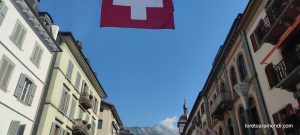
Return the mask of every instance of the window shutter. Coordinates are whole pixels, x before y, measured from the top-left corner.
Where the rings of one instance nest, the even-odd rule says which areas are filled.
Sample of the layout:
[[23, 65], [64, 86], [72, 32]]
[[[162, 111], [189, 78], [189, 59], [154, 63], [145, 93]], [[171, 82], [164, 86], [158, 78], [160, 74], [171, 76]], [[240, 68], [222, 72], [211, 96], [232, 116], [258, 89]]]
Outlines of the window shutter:
[[17, 83], [17, 87], [14, 94], [17, 98], [21, 98], [19, 97], [21, 96], [25, 81], [26, 77], [24, 74], [21, 74], [19, 80], [18, 85]]
[[34, 62], [36, 65], [35, 61], [36, 62], [37, 55], [38, 51], [38, 47], [39, 46], [35, 45], [31, 58], [32, 62]]
[[277, 80], [276, 73], [274, 69], [274, 67], [272, 63], [268, 64], [265, 68], [265, 72], [269, 83], [270, 88], [271, 88], [276, 85], [278, 81]]
[[68, 116], [68, 111], [69, 103], [70, 95], [68, 94], [66, 94], [66, 97], [64, 107], [64, 111], [62, 112], [66, 113], [64, 114]]
[[11, 36], [12, 40], [17, 41], [19, 34], [21, 30], [21, 27], [19, 23], [17, 22], [15, 25], [13, 32]]
[[56, 125], [55, 123], [52, 123], [50, 131], [50, 134], [48, 135], [55, 135]]
[[31, 89], [30, 90], [28, 95], [27, 93], [27, 97], [26, 101], [27, 105], [31, 106], [33, 101], [37, 86], [36, 85], [32, 83]]
[[70, 61], [68, 67], [67, 71], [67, 75], [66, 75], [69, 80], [71, 80], [71, 77], [73, 69], [73, 65]]
[[0, 2], [0, 25], [2, 25], [2, 21], [3, 22], [6, 15], [8, 9], [6, 5], [2, 2]]
[[10, 76], [14, 68], [14, 66], [12, 64], [8, 63], [6, 72], [5, 73], [2, 81], [1, 82], [1, 86], [4, 86], [2, 87], [7, 88], [9, 79], [10, 79]]
[[96, 98], [95, 99], [95, 105], [94, 109], [97, 114], [98, 108], [98, 104], [99, 104]]
[[77, 76], [76, 82], [75, 86], [78, 91], [80, 86], [81, 77], [80, 73], [78, 71]]
[[18, 129], [17, 135], [23, 135], [24, 133], [24, 132], [26, 125], [20, 125], [20, 127]]
[[11, 121], [8, 131], [7, 135], [16, 135], [18, 131], [18, 129], [20, 125], [20, 121]]
[[[26, 30], [23, 28], [22, 27], [18, 38], [17, 41], [16, 41], [19, 46], [22, 46], [23, 41], [26, 34]], [[21, 26], [20, 25], [20, 27], [21, 27]]]
[[67, 95], [66, 91], [62, 90], [62, 94], [60, 102], [59, 108], [63, 113], [64, 111], [64, 107], [66, 96]]
[[72, 99], [71, 108], [70, 109], [70, 113], [69, 117], [74, 120], [74, 114], [76, 110], [75, 111], [76, 107], [75, 109], [76, 105], [76, 101], [73, 97]]
[[94, 135], [95, 131], [95, 122], [92, 122], [91, 129], [91, 135]]
[[253, 32], [250, 37], [252, 44], [253, 49], [255, 53], [258, 49], [258, 45], [256, 40], [255, 35]]
[[38, 53], [36, 61], [36, 64], [39, 65], [42, 58], [43, 51], [40, 47], [38, 50], [39, 50]]

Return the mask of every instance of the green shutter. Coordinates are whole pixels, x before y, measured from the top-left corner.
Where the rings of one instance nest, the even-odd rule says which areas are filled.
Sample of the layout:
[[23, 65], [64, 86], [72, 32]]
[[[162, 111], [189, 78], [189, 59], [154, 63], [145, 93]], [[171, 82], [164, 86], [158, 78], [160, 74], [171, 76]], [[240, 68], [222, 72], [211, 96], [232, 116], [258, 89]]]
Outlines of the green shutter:
[[21, 74], [18, 82], [17, 87], [14, 94], [17, 98], [20, 98], [22, 94], [22, 92], [26, 78], [27, 77], [23, 74]]
[[7, 134], [8, 135], [16, 135], [18, 131], [18, 129], [20, 125], [20, 121], [11, 121]]

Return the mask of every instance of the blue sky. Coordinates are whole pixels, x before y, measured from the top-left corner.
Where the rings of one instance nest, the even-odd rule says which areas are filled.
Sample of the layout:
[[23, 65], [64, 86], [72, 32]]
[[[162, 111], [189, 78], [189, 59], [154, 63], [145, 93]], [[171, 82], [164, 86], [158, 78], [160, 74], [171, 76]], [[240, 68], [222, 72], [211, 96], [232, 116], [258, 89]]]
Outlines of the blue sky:
[[223, 43], [233, 21], [237, 14], [243, 11], [247, 4], [248, 0], [173, 0], [175, 9], [175, 30], [153, 30], [139, 29], [117, 28], [99, 28], [100, 8], [101, 0], [41, 0], [40, 5], [41, 10], [49, 12], [52, 16], [55, 23], [60, 25], [60, 31], [71, 31], [76, 39], [83, 41], [85, 55], [90, 59], [92, 67], [97, 73], [97, 75], [108, 96], [107, 100], [115, 105], [122, 120], [125, 126], [152, 126], [167, 118], [175, 116], [179, 117], [183, 112], [182, 106], [184, 98], [186, 98], [190, 109], [191, 109], [199, 92], [204, 84], [211, 68], [212, 62], [220, 45]]

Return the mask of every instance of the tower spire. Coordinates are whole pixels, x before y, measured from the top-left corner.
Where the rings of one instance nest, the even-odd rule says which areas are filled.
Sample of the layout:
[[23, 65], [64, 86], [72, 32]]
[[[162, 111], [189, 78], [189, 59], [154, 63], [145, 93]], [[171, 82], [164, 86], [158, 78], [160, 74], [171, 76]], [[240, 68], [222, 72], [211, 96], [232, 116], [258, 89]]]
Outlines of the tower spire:
[[183, 107], [184, 111], [184, 114], [188, 116], [188, 108], [187, 104], [186, 99], [184, 99], [184, 103]]

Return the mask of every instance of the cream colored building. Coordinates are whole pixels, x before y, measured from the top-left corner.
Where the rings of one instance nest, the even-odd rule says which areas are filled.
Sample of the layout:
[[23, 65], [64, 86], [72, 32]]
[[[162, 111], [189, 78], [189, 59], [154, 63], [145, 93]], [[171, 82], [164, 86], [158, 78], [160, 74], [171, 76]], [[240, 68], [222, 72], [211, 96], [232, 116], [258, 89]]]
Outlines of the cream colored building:
[[58, 36], [58, 41], [63, 52], [54, 53], [55, 61], [50, 72], [49, 81], [45, 89], [46, 93], [41, 97], [44, 99], [41, 104], [39, 113], [33, 134], [40, 135], [72, 135], [95, 135], [97, 131], [100, 103], [102, 99], [106, 98], [106, 94], [89, 64], [82, 52], [82, 44], [74, 38], [70, 32], [60, 32]]
[[119, 133], [123, 126], [122, 122], [120, 118], [114, 105], [105, 101], [102, 101], [99, 115], [99, 119], [98, 126], [97, 135], [119, 135]]
[[[251, 0], [248, 7], [245, 11], [243, 19], [243, 23], [240, 27], [247, 39], [257, 75], [267, 109], [268, 116], [272, 124], [283, 124], [287, 115], [290, 111], [294, 112], [300, 104], [300, 77], [299, 73], [300, 69], [300, 42], [299, 38], [300, 30], [299, 32], [300, 24], [299, 26], [300, 10], [300, 0], [277, 0], [261, 1]], [[273, 129], [274, 134], [284, 135], [285, 129]]]

